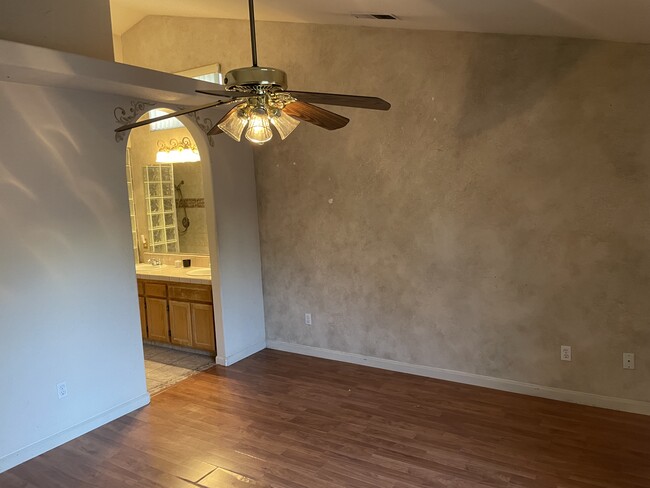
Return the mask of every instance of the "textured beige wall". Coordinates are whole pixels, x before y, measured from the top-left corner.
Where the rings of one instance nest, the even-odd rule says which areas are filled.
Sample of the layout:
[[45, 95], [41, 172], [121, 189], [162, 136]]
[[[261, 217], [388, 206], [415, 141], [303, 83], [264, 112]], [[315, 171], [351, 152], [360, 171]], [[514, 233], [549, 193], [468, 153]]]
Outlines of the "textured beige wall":
[[[269, 23], [260, 23], [258, 35], [260, 63], [287, 70], [292, 88], [383, 96], [394, 105], [389, 113], [340, 108], [335, 110], [353, 119], [345, 129], [331, 133], [303, 123], [283, 144], [276, 140], [255, 152], [256, 160], [267, 338], [539, 384], [632, 399], [650, 400], [650, 257], [650, 173], [650, 46], [561, 39]], [[124, 61], [171, 72], [220, 61], [226, 69], [250, 64], [245, 22], [149, 17], [123, 36]], [[622, 371], [623, 351], [637, 352], [637, 370]], [[559, 361], [560, 344], [573, 345], [574, 362]], [[313, 313], [314, 326], [303, 326], [304, 312]]]
[[1, 0], [0, 5], [0, 38], [17, 42], [113, 61], [114, 57], [109, 0]]
[[122, 44], [121, 37], [117, 35], [113, 34], [112, 37], [113, 46], [114, 58], [115, 61], [121, 63], [123, 62], [122, 48]]

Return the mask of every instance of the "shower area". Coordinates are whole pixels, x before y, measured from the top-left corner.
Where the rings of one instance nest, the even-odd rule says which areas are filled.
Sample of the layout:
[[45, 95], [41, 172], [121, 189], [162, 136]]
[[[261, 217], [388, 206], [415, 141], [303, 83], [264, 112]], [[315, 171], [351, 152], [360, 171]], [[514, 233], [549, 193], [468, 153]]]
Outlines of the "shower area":
[[205, 202], [201, 166], [197, 164], [177, 164], [173, 166], [174, 196], [175, 213], [177, 222], [176, 226], [180, 248], [184, 253], [197, 254], [208, 254], [207, 245], [208, 241]]
[[193, 146], [194, 143], [186, 129], [180, 125], [162, 129], [156, 127], [135, 129], [130, 136], [127, 154], [127, 174], [133, 231], [134, 253], [137, 261], [146, 262], [145, 254], [175, 254], [209, 256], [208, 242], [207, 219], [205, 205], [202, 162], [198, 161], [188, 162], [157, 162], [161, 147], [180, 147], [186, 145]]
[[148, 234], [151, 251], [157, 253], [171, 253], [206, 254], [207, 236], [206, 216], [200, 165], [159, 164], [153, 165], [146, 165], [143, 169], [145, 195], [144, 195]]

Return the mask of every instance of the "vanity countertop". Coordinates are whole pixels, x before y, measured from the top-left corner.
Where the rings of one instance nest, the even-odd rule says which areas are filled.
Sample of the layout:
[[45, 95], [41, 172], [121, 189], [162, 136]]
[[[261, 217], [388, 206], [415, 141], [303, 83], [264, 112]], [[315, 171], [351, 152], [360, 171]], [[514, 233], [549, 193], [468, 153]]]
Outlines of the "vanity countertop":
[[200, 284], [211, 284], [211, 275], [205, 276], [189, 275], [186, 273], [206, 268], [199, 267], [178, 268], [167, 265], [163, 267], [147, 267], [147, 269], [139, 269], [136, 265], [136, 275], [138, 279], [156, 280], [163, 281], [178, 282]]

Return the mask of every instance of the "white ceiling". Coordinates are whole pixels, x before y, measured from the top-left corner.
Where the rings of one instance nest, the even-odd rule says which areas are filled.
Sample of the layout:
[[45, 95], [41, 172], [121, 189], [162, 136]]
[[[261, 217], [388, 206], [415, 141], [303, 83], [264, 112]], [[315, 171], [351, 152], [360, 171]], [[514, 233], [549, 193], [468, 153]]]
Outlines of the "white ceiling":
[[[620, 41], [650, 43], [650, 0], [255, 0], [257, 20], [393, 27], [402, 28], [578, 37]], [[244, 0], [111, 0], [114, 33], [120, 35], [148, 15], [161, 15], [216, 18], [246, 19], [248, 2]], [[386, 13], [398, 16], [400, 21], [360, 20], [353, 17], [354, 13]]]

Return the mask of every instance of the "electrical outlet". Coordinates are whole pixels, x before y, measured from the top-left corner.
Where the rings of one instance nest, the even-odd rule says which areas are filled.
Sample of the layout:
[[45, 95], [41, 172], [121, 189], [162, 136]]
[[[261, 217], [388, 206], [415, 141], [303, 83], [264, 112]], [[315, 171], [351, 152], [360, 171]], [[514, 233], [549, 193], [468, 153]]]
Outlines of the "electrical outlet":
[[305, 325], [311, 326], [312, 324], [312, 317], [311, 313], [305, 313]]
[[563, 345], [561, 347], [561, 360], [566, 361], [572, 361], [572, 351], [571, 346]]
[[65, 382], [63, 382], [56, 385], [57, 387], [58, 398], [61, 399], [67, 396], [68, 392], [67, 391], [67, 386]]
[[633, 353], [623, 353], [623, 369], [628, 369], [632, 370], [635, 369], [635, 354]]

